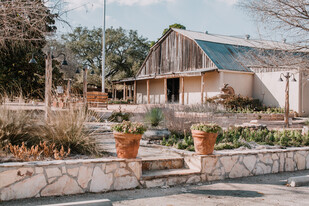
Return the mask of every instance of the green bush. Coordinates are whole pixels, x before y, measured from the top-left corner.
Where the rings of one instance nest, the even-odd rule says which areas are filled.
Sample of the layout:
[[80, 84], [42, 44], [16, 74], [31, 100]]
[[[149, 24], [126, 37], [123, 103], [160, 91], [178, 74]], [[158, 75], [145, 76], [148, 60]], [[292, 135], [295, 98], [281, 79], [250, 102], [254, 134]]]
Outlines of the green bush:
[[195, 124], [191, 126], [191, 130], [196, 130], [205, 132], [210, 133], [217, 133], [221, 131], [221, 127], [219, 125], [215, 124], [201, 123], [197, 123], [199, 124]]
[[143, 134], [146, 130], [147, 129], [143, 124], [139, 123], [133, 123], [129, 121], [124, 121], [121, 123], [113, 125], [111, 129], [114, 131], [123, 133], [134, 134]]
[[149, 123], [152, 127], [156, 127], [160, 125], [159, 124], [163, 122], [164, 118], [164, 116], [161, 108], [150, 108], [152, 109], [148, 110], [145, 116], [145, 119], [147, 123]]

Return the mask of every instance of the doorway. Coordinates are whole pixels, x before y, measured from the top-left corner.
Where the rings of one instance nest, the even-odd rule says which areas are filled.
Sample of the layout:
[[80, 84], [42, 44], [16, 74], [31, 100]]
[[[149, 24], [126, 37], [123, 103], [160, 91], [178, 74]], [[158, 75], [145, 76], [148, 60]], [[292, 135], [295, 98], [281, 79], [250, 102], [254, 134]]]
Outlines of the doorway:
[[179, 103], [179, 87], [180, 89], [179, 81], [180, 83], [179, 78], [175, 78], [171, 79], [167, 79], [167, 92], [168, 102], [171, 103]]

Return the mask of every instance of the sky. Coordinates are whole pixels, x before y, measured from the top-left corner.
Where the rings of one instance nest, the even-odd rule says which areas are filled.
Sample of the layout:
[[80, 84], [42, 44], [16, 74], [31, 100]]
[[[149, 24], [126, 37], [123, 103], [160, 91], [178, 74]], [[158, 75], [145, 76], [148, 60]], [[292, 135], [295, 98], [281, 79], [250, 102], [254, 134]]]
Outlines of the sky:
[[[162, 36], [162, 31], [170, 25], [175, 23], [179, 23], [186, 26], [187, 30], [198, 31], [203, 32], [207, 31], [211, 34], [218, 34], [236, 36], [244, 36], [248, 34], [252, 37], [259, 37], [257, 26], [250, 16], [237, 5], [237, 0], [107, 0], [106, 11], [106, 28], [112, 27], [116, 28], [121, 27], [127, 30], [137, 30], [139, 35], [147, 38], [153, 42]], [[72, 28], [64, 24], [58, 24], [58, 34], [62, 34], [68, 32], [72, 32], [73, 27], [81, 26], [85, 26], [89, 28], [98, 27], [102, 27], [103, 17], [103, 0], [66, 0], [65, 9], [70, 11], [62, 17], [71, 24]]]

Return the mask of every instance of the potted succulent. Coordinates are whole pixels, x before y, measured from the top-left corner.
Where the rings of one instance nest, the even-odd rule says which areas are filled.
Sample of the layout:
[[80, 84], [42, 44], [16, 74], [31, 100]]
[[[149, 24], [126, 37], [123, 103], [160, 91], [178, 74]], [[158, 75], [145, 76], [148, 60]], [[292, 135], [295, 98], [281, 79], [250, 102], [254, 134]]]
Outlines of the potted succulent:
[[146, 139], [150, 141], [153, 140], [162, 140], [165, 136], [165, 138], [169, 136], [171, 134], [170, 133], [167, 128], [163, 128], [162, 125], [163, 122], [164, 124], [164, 116], [163, 112], [161, 108], [156, 107], [154, 108], [148, 109], [148, 110], [145, 115], [145, 122], [149, 124], [149, 126], [148, 130], [144, 133], [143, 138], [144, 139]]
[[216, 142], [216, 139], [218, 135], [218, 133], [221, 129], [221, 127], [216, 124], [198, 123], [200, 124], [195, 124], [191, 126], [191, 130], [192, 136], [194, 140], [194, 144], [195, 150], [197, 154], [206, 155], [212, 154], [214, 150], [214, 146]]
[[146, 130], [146, 128], [143, 124], [139, 123], [133, 123], [129, 121], [123, 121], [122, 123], [116, 124], [112, 126], [113, 134], [115, 139], [116, 145], [117, 157], [120, 158], [136, 158], [138, 151], [141, 137]]

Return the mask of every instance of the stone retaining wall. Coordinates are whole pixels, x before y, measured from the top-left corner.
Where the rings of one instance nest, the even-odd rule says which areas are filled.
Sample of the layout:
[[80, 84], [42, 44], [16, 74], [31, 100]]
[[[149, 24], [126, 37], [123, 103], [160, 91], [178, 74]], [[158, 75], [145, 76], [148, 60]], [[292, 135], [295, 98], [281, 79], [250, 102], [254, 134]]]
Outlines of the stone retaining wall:
[[204, 177], [202, 178], [210, 181], [223, 179], [230, 178], [234, 178], [267, 174], [274, 173], [295, 171], [309, 169], [309, 148], [307, 147], [305, 148], [299, 148], [280, 150], [272, 150], [252, 151], [234, 152], [230, 153], [222, 152], [219, 153], [218, 151], [216, 155], [205, 156], [201, 156], [201, 172]]
[[115, 190], [131, 189], [139, 186], [139, 182], [141, 175], [142, 164], [140, 159], [126, 160], [97, 159], [95, 160], [79, 160], [57, 161], [32, 162], [26, 163], [8, 163], [0, 164], [0, 200], [2, 201], [16, 199], [36, 197], [76, 194], [88, 192], [99, 192]]
[[142, 176], [142, 159], [136, 159], [128, 160], [118, 159], [73, 160], [61, 161], [52, 161], [21, 163], [8, 163], [0, 164], [0, 201], [34, 197], [76, 194], [88, 192], [101, 192], [117, 190], [132, 189], [139, 187], [145, 188], [183, 184], [188, 184], [201, 182], [260, 175], [266, 174], [309, 169], [309, 147], [303, 148], [292, 148], [283, 150], [277, 149], [268, 150], [242, 151], [216, 151], [214, 155], [195, 155], [191, 152], [185, 151], [181, 151], [184, 157], [185, 164], [189, 169], [179, 169], [179, 173], [161, 175], [156, 178], [148, 179]]

